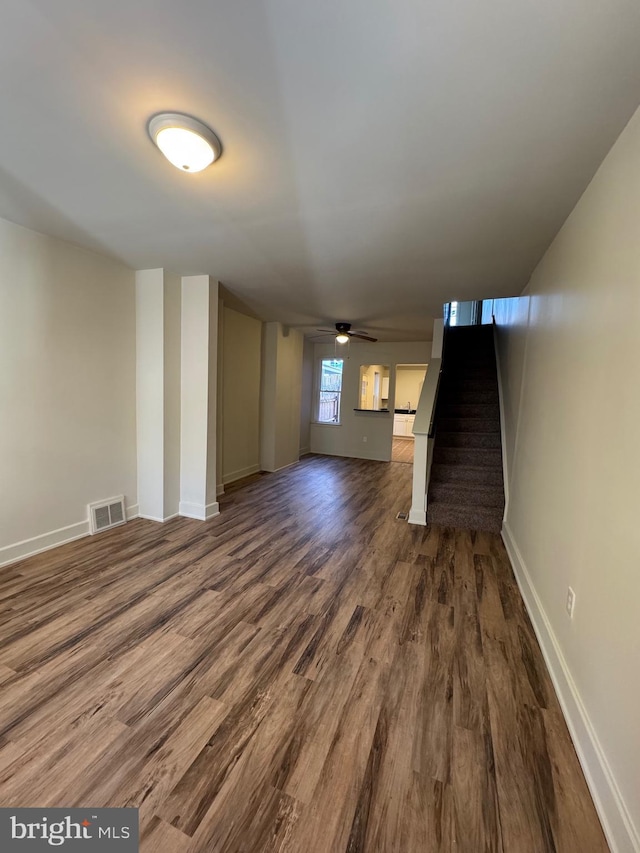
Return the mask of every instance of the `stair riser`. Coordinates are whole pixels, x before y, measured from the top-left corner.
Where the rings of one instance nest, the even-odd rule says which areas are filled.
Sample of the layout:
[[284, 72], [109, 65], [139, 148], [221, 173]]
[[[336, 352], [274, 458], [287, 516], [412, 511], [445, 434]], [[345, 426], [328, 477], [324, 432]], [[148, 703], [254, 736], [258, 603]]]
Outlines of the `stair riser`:
[[470, 513], [467, 509], [435, 504], [427, 507], [427, 523], [457, 528], [479, 530], [500, 534], [502, 526], [502, 514], [496, 511], [492, 511], [483, 513], [477, 512]]
[[438, 432], [490, 433], [500, 433], [500, 423], [498, 418], [453, 418], [443, 417], [438, 419]]
[[488, 449], [483, 450], [462, 448], [438, 447], [434, 447], [434, 462], [438, 463], [477, 467], [484, 467], [502, 469], [502, 462], [501, 451]]
[[485, 467], [477, 468], [459, 465], [448, 465], [433, 463], [431, 471], [431, 483], [440, 482], [448, 484], [458, 484], [482, 485], [503, 487], [503, 477], [502, 470], [493, 468]]
[[439, 418], [448, 419], [482, 418], [483, 419], [497, 419], [499, 423], [499, 407], [493, 403], [485, 404], [455, 404], [452, 403], [444, 405], [438, 410]]
[[452, 505], [460, 505], [493, 508], [503, 510], [505, 502], [502, 486], [473, 485], [461, 483], [457, 484], [443, 483], [432, 483], [429, 490], [429, 500]]
[[443, 405], [449, 405], [453, 404], [460, 405], [489, 404], [499, 405], [499, 401], [497, 388], [493, 389], [444, 389], [442, 399]]
[[451, 362], [447, 361], [445, 371], [445, 376], [473, 377], [477, 376], [484, 377], [486, 376], [493, 377], [497, 376], [495, 362], [488, 361], [485, 363], [471, 362], [467, 363], [463, 362]]

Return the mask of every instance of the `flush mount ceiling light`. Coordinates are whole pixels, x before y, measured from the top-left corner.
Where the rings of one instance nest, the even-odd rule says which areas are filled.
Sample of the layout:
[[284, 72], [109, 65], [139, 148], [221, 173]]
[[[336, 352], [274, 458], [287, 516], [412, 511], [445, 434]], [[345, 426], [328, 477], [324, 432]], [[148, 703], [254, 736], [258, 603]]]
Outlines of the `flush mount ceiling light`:
[[148, 127], [149, 136], [168, 160], [180, 170], [188, 172], [200, 172], [222, 155], [221, 143], [213, 131], [195, 118], [185, 115], [173, 113], [163, 113], [151, 117]]

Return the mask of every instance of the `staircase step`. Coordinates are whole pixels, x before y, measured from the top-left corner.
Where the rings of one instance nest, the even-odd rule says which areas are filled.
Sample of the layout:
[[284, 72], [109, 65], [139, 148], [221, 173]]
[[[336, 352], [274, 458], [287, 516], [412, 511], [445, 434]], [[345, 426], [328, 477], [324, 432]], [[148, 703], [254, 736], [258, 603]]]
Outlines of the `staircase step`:
[[495, 387], [462, 388], [448, 387], [443, 388], [442, 395], [442, 401], [444, 405], [453, 404], [465, 405], [478, 404], [485, 404], [490, 403], [499, 404], [497, 384]]
[[468, 377], [463, 375], [457, 376], [450, 376], [445, 378], [445, 387], [447, 391], [457, 391], [495, 389], [497, 392], [497, 376], [495, 373], [489, 377]]
[[479, 327], [464, 327], [448, 330], [445, 346], [445, 368], [442, 378], [436, 418], [436, 437], [427, 506], [427, 523], [500, 533], [504, 506], [499, 397], [492, 326]]
[[492, 433], [500, 433], [500, 424], [499, 417], [443, 417], [438, 418], [438, 432]]
[[440, 426], [438, 423], [436, 434], [436, 446], [439, 448], [455, 448], [500, 449], [501, 445], [501, 437], [499, 431], [489, 432], [472, 432], [464, 431], [452, 432], [440, 430]]
[[485, 467], [502, 470], [502, 455], [500, 449], [487, 449], [471, 448], [449, 447], [440, 447], [436, 442], [433, 459], [434, 463], [441, 463], [449, 465], [460, 465], [472, 467]]
[[493, 507], [503, 510], [505, 505], [504, 492], [502, 484], [496, 485], [475, 484], [462, 482], [432, 482], [429, 489], [429, 500], [450, 505], [484, 507]]
[[455, 506], [435, 501], [427, 504], [427, 523], [456, 528], [487, 531], [497, 534], [501, 533], [503, 512], [496, 508], [482, 508], [470, 506]]
[[482, 418], [499, 419], [499, 407], [494, 403], [481, 403], [475, 404], [453, 403], [439, 404], [438, 414], [442, 419], [459, 418]]
[[451, 360], [447, 361], [445, 367], [447, 375], [472, 376], [496, 376], [496, 369], [495, 358], [491, 359], [482, 360], [472, 359], [467, 361]]
[[498, 486], [503, 489], [503, 474], [501, 469], [479, 466], [440, 463], [434, 462], [431, 468], [431, 483], [437, 482], [448, 483], [462, 483]]

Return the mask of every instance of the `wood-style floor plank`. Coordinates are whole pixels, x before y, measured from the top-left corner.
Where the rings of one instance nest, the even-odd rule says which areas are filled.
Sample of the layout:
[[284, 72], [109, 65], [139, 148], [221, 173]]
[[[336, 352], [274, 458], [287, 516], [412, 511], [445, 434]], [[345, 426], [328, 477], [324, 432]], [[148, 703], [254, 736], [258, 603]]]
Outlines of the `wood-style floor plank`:
[[140, 809], [141, 851], [163, 853], [454, 853], [599, 853], [608, 849], [501, 540], [487, 533], [413, 527], [395, 517], [410, 504], [410, 465], [313, 456], [275, 475], [255, 475], [226, 489], [219, 517], [206, 522], [177, 518], [163, 525], [140, 520], [17, 563], [0, 572], [0, 806], [134, 806]]

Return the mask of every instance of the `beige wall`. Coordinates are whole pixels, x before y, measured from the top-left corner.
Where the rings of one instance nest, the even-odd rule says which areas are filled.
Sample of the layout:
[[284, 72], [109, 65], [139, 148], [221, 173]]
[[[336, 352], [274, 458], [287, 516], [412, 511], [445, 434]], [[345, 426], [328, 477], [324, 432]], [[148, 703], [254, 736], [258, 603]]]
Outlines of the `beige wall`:
[[304, 340], [301, 333], [275, 322], [269, 322], [264, 325], [262, 356], [260, 457], [261, 468], [266, 471], [276, 471], [299, 460]]
[[[341, 420], [340, 425], [311, 423], [311, 451], [324, 454], [389, 461], [391, 457], [393, 422], [393, 413], [370, 413], [353, 411], [359, 406], [360, 390], [360, 365], [382, 364], [390, 366], [390, 400], [395, 399], [395, 365], [399, 363], [426, 363], [431, 349], [431, 342], [409, 342], [403, 343], [350, 344], [344, 353], [344, 364], [341, 409]], [[336, 352], [334, 343], [315, 345], [314, 388], [315, 392], [320, 359], [334, 357]], [[312, 407], [313, 416], [318, 415]]]
[[312, 411], [313, 383], [314, 345], [311, 341], [305, 338], [303, 348], [302, 380], [301, 391], [300, 447], [300, 455], [310, 452], [310, 435]]
[[261, 350], [262, 322], [224, 306], [223, 310], [222, 377], [222, 483], [228, 483], [259, 470], [260, 438], [259, 430], [260, 408]]
[[115, 261], [0, 219], [0, 564], [87, 532], [87, 503], [125, 493], [127, 505], [136, 511], [136, 415], [135, 298], [134, 272]]
[[410, 408], [416, 409], [419, 399], [426, 372], [426, 366], [418, 368], [399, 366], [396, 371], [396, 379], [395, 408], [405, 408], [407, 403], [411, 403]]
[[[496, 312], [504, 403], [509, 494], [505, 539], [562, 699], [576, 744], [614, 851], [640, 850], [640, 602], [640, 525], [638, 521], [640, 470], [640, 387], [637, 372], [640, 356], [640, 115], [635, 114], [534, 273], [525, 295], [517, 303], [496, 302]], [[573, 621], [564, 610], [568, 585], [575, 589], [576, 601]]]

